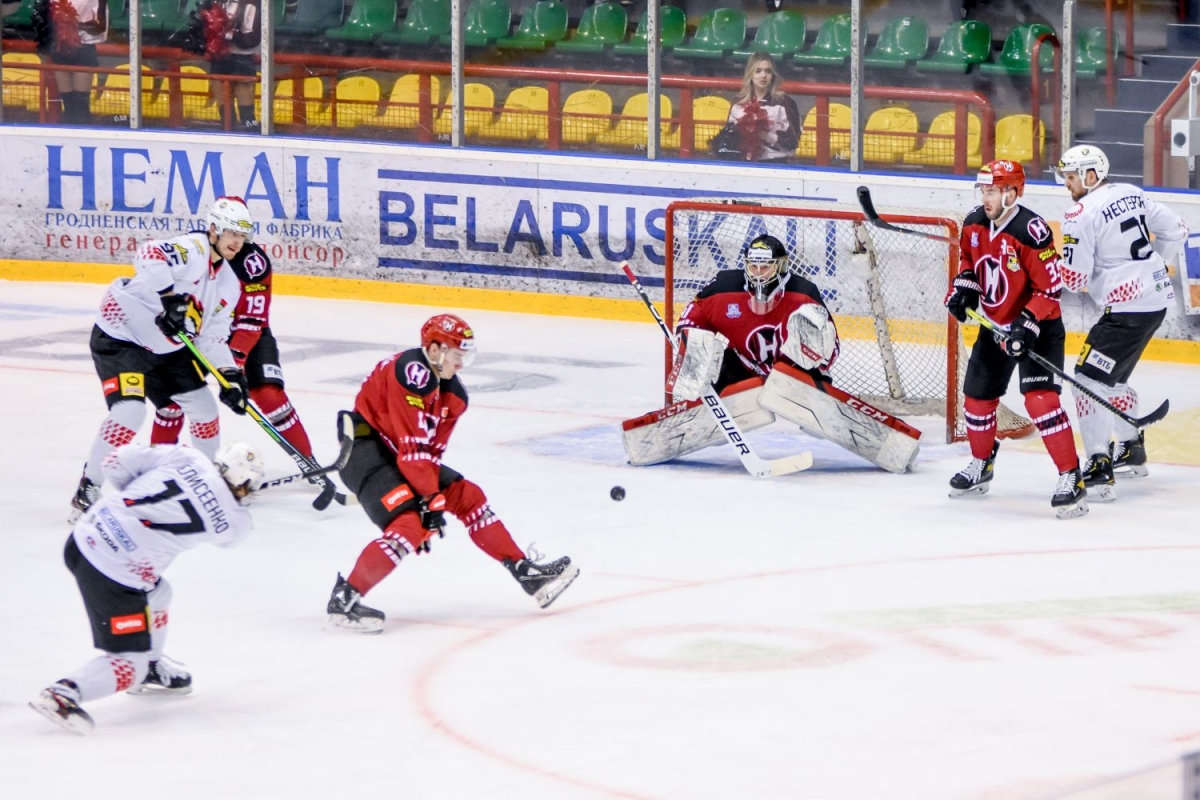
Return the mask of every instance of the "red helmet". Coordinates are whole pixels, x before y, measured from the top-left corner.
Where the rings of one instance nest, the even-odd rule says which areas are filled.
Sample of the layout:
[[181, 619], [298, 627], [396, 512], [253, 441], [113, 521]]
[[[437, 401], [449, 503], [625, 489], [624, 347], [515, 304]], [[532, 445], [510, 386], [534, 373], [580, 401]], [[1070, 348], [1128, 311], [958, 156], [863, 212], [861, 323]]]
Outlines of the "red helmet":
[[463, 365], [467, 365], [474, 359], [476, 344], [473, 331], [464, 320], [457, 316], [449, 314], [441, 314], [431, 317], [421, 328], [421, 347], [427, 351], [430, 345], [435, 342], [463, 351]]
[[1017, 197], [1024, 196], [1025, 176], [1022, 165], [1018, 162], [1006, 160], [994, 160], [981, 167], [977, 175], [976, 186], [987, 186], [992, 185], [1004, 188], [1015, 188]]

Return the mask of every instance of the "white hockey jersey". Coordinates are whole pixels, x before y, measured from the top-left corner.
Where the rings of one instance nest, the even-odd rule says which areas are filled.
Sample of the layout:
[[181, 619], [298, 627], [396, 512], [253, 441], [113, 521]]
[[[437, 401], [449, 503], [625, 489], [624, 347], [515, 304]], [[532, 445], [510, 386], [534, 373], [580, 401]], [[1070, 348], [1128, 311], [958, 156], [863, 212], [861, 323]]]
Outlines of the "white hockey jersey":
[[[1130, 184], [1116, 183], [1099, 186], [1065, 213], [1062, 227], [1063, 241], [1063, 283], [1072, 292], [1087, 290], [1097, 304], [1119, 312], [1140, 312], [1155, 311], [1168, 307], [1174, 298], [1174, 289], [1162, 254], [1173, 255], [1187, 238], [1189, 230], [1182, 219], [1172, 211], [1144, 194], [1141, 188]], [[1156, 237], [1152, 247], [1150, 233]]]
[[216, 369], [236, 366], [228, 345], [234, 311], [240, 298], [241, 284], [223, 259], [211, 264], [211, 247], [206, 233], [195, 232], [166, 240], [145, 242], [140, 248], [134, 263], [136, 273], [133, 278], [119, 278], [111, 284], [101, 304], [96, 323], [103, 331], [114, 338], [135, 343], [157, 354], [171, 353], [185, 347], [182, 343], [165, 337], [154, 320], [163, 310], [160, 294], [172, 290], [179, 294], [190, 294], [195, 298], [200, 317], [195, 344]]
[[158, 446], [126, 445], [116, 450], [105, 459], [103, 470], [107, 483], [117, 491], [102, 496], [77, 523], [72, 534], [83, 556], [103, 574], [122, 585], [149, 591], [178, 554], [204, 543], [228, 548], [242, 541], [254, 527], [249, 511], [237, 501], [214, 465], [198, 451], [186, 446]]

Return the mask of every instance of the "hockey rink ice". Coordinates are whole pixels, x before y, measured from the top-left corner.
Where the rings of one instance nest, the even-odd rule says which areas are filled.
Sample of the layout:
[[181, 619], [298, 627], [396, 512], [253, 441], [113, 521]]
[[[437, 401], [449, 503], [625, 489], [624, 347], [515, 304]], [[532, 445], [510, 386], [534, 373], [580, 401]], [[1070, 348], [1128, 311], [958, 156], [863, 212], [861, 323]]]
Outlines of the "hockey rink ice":
[[[377, 360], [415, 344], [421, 322], [440, 310], [460, 313], [477, 332], [481, 356], [463, 375], [472, 403], [452, 439], [446, 462], [480, 484], [519, 544], [577, 561], [583, 573], [549, 610], [540, 611], [501, 567], [477, 550], [455, 520], [430, 554], [407, 559], [366, 600], [389, 616], [381, 636], [326, 630], [323, 611], [338, 572], [347, 573], [374, 530], [359, 507], [310, 508], [316, 490], [300, 483], [256, 496], [254, 536], [236, 550], [201, 548], [182, 555], [168, 572], [175, 596], [167, 653], [194, 673], [195, 693], [175, 698], [117, 696], [84, 704], [98, 725], [88, 739], [59, 730], [25, 707], [39, 690], [93, 657], [88, 625], [73, 579], [62, 564], [68, 503], [105, 408], [86, 345], [102, 285], [0, 282], [0, 520], [0, 571], [6, 600], [0, 608], [0, 798], [297, 798], [725, 800], [735, 798], [982, 800], [1176, 800], [1180, 795], [1180, 755], [1200, 749], [1200, 367], [1147, 362], [1133, 376], [1146, 412], [1169, 396], [1172, 413], [1147, 433], [1151, 477], [1118, 483], [1118, 500], [1075, 520], [1057, 521], [1048, 503], [1057, 475], [1039, 440], [1007, 442], [1000, 449], [993, 489], [984, 499], [949, 500], [946, 481], [969, 460], [967, 444], [942, 444], [940, 419], [913, 420], [928, 433], [913, 474], [893, 475], [779, 422], [748, 437], [766, 458], [813, 450], [813, 469], [783, 478], [752, 480], [729, 449], [712, 448], [670, 465], [636, 469], [625, 464], [618, 423], [661, 404], [662, 337], [654, 325], [276, 296], [273, 318], [291, 396], [323, 462], [336, 453], [334, 421]], [[223, 410], [224, 436], [255, 442], [267, 457], [269, 478], [292, 473], [292, 462], [255, 425]], [[614, 484], [628, 490], [623, 503], [609, 499]]]

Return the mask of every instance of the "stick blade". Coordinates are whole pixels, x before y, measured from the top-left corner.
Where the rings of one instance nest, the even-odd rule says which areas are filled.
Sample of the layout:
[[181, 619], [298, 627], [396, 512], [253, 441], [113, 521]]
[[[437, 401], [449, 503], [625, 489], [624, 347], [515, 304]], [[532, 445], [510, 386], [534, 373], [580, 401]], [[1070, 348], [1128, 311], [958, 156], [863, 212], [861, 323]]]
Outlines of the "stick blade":
[[755, 472], [755, 477], [778, 477], [809, 469], [813, 464], [813, 457], [811, 452], [804, 452], [796, 455], [764, 462], [761, 470]]
[[1149, 414], [1136, 420], [1136, 427], [1141, 428], [1157, 423], [1167, 416], [1169, 409], [1169, 399], [1163, 402], [1159, 407]]
[[872, 222], [877, 221], [879, 217], [873, 203], [869, 188], [865, 186], [859, 186], [857, 189], [857, 197], [866, 217]]

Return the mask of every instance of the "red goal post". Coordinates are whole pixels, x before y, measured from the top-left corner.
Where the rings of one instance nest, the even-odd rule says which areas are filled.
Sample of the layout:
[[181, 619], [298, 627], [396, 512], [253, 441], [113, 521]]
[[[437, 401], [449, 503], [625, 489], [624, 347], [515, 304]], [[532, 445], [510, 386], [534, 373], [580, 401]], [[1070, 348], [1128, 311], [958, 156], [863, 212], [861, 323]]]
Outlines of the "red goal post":
[[[679, 200], [667, 206], [665, 228], [664, 317], [672, 327], [690, 300], [720, 269], [741, 269], [741, 252], [755, 236], [768, 233], [782, 241], [790, 254], [790, 270], [815, 282], [837, 323], [842, 351], [831, 373], [836, 386], [896, 416], [945, 415], [947, 442], [965, 439], [962, 386], [967, 358], [961, 328], [943, 306], [948, 283], [957, 268], [958, 245], [871, 226], [858, 208], [798, 199], [736, 199]], [[889, 223], [959, 241], [959, 222], [934, 212], [882, 213]], [[998, 413], [998, 433], [1002, 438], [1030, 434], [1032, 423], [1002, 405]], [[668, 346], [666, 368], [669, 373], [671, 356]]]

